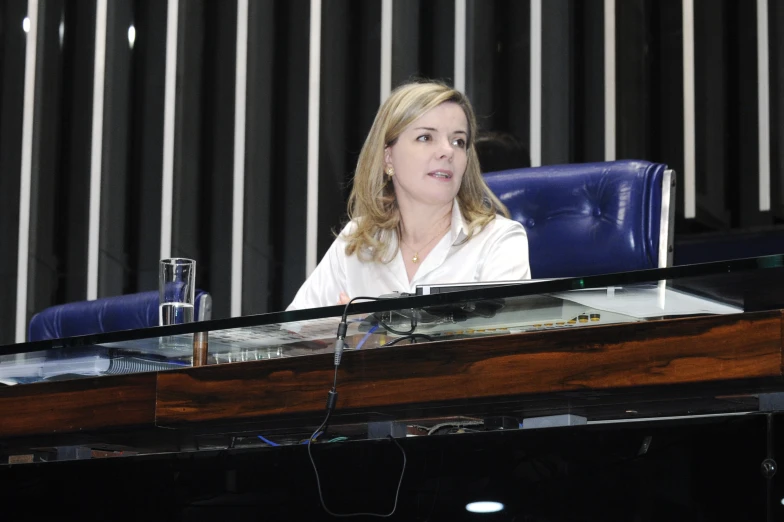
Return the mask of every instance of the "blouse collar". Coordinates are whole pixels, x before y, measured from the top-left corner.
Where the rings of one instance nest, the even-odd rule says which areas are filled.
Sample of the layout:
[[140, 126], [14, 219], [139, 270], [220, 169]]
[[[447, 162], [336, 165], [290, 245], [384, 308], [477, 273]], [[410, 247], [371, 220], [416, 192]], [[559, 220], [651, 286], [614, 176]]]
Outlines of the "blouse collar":
[[463, 218], [457, 198], [456, 197], [453, 201], [450, 232], [450, 244], [454, 245], [468, 235], [468, 232], [466, 224]]

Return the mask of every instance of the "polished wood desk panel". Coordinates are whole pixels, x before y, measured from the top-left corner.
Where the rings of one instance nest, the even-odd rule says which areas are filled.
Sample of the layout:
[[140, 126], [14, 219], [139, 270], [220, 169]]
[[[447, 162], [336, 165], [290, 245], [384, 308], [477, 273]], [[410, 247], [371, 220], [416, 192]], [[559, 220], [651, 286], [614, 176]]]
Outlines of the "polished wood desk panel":
[[157, 373], [148, 373], [12, 386], [0, 388], [0, 438], [28, 435], [73, 433], [125, 428], [133, 426], [152, 426], [155, 422]]
[[[644, 389], [644, 401], [667, 393], [676, 397], [681, 386], [718, 383], [726, 394], [754, 393], [762, 383], [767, 391], [782, 385], [782, 341], [784, 329], [782, 310], [732, 315], [684, 318], [456, 340], [345, 353], [339, 373], [338, 390], [340, 394], [334, 424], [355, 415], [386, 415], [401, 419], [464, 409], [478, 415], [503, 402], [512, 410], [531, 397], [548, 397], [584, 391], [621, 390], [622, 395]], [[2, 439], [69, 433], [79, 436], [126, 429], [169, 430], [176, 428], [198, 431], [203, 426], [241, 427], [248, 423], [271, 422], [289, 428], [321, 418], [333, 374], [332, 354], [321, 355], [198, 367], [162, 372], [14, 386], [0, 389], [0, 435]]]

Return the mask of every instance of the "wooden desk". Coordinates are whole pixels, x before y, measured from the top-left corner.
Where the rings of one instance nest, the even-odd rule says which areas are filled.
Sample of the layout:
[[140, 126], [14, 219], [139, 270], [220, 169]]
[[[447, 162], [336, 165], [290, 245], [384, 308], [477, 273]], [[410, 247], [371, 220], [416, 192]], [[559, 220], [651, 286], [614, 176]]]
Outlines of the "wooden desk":
[[[593, 419], [756, 409], [754, 393], [783, 389], [782, 366], [783, 311], [673, 319], [448, 341], [345, 353], [339, 373], [338, 390], [340, 395], [333, 425], [387, 418], [404, 420], [447, 415], [511, 415], [519, 417], [568, 412], [585, 415]], [[0, 441], [9, 446], [38, 442], [78, 444], [106, 439], [119, 443], [143, 433], [148, 441], [176, 433], [242, 430], [259, 427], [309, 430], [323, 418], [326, 397], [333, 375], [332, 354], [187, 368], [181, 370], [24, 385], [0, 388]]]
[[[333, 425], [383, 418], [408, 419], [449, 415], [511, 415], [519, 418], [565, 412], [577, 413], [593, 419], [756, 409], [754, 393], [784, 388], [782, 377], [782, 342], [784, 323], [782, 310], [744, 314], [674, 319], [457, 340], [345, 353], [338, 377], [339, 402]], [[0, 389], [0, 440], [19, 442], [23, 439], [79, 442], [100, 440], [103, 435], [120, 442], [124, 433], [145, 433], [148, 438], [171, 433], [172, 429], [194, 433], [263, 427], [310, 430], [323, 417], [326, 394], [332, 381], [332, 355], [322, 355], [217, 365], [171, 371], [23, 385]]]

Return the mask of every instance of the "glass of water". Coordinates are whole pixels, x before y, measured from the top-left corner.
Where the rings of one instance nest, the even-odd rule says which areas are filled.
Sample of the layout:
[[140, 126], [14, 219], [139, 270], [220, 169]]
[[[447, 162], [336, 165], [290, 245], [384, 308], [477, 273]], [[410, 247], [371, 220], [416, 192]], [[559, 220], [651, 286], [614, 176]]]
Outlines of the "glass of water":
[[184, 258], [171, 258], [160, 260], [159, 283], [159, 294], [160, 298], [159, 313], [159, 324], [163, 326], [193, 322], [194, 318], [195, 280], [196, 264], [195, 260]]

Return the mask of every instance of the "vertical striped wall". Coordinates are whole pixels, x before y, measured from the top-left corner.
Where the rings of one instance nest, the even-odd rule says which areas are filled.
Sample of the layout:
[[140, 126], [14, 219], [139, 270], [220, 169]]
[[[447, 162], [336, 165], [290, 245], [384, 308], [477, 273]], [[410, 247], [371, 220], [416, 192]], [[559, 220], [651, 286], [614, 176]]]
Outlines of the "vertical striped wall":
[[198, 285], [212, 292], [216, 318], [282, 309], [329, 246], [343, 219], [354, 165], [380, 102], [398, 85], [415, 78], [436, 78], [455, 84], [472, 98], [482, 129], [512, 133], [525, 143], [532, 165], [639, 158], [667, 163], [678, 171], [678, 233], [770, 226], [784, 221], [784, 42], [776, 29], [784, 25], [784, 4], [768, 0], [123, 0], [0, 0], [0, 344], [23, 340], [30, 315], [52, 304], [157, 288], [157, 260], [168, 255], [196, 258]]

